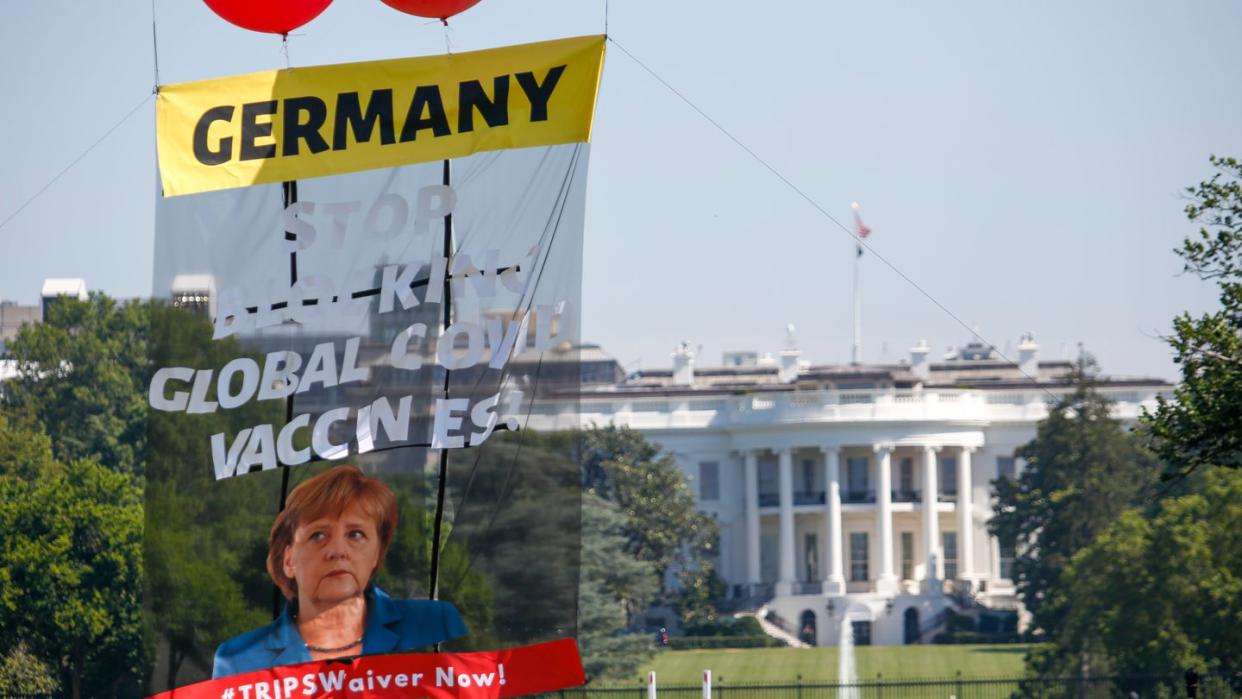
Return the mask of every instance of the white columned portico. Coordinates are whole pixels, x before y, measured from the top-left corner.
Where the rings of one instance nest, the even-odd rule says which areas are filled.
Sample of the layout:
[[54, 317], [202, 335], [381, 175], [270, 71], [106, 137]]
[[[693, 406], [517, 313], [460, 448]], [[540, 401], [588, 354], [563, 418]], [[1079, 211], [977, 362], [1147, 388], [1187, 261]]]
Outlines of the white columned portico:
[[795, 579], [795, 564], [794, 559], [795, 547], [793, 495], [792, 448], [778, 449], [779, 471], [779, 576], [776, 592], [779, 596], [792, 594]]
[[892, 445], [879, 444], [873, 447], [877, 460], [878, 481], [877, 490], [877, 526], [880, 542], [880, 554], [879, 577], [877, 578], [876, 591], [882, 594], [894, 594], [897, 590], [897, 580], [893, 570], [893, 553], [891, 485], [891, 461]]
[[958, 493], [956, 502], [958, 538], [958, 579], [973, 582], [975, 575], [973, 556], [974, 551], [973, 546], [972, 476], [971, 454], [973, 447], [961, 447], [957, 469]]
[[828, 544], [829, 560], [828, 574], [823, 590], [824, 595], [843, 595], [846, 589], [843, 573], [842, 528], [840, 485], [840, 452], [836, 446], [826, 446], [821, 448], [825, 458], [826, 482], [827, 489], [825, 527], [824, 535]]
[[745, 511], [747, 544], [747, 582], [753, 586], [761, 582], [760, 527], [758, 493], [758, 474], [757, 453], [752, 449], [744, 450]]
[[923, 497], [924, 523], [923, 521], [925, 563], [924, 586], [927, 592], [940, 592], [939, 582], [943, 575], [940, 548], [940, 536], [938, 522], [938, 465], [937, 452], [939, 448], [934, 446], [925, 446], [923, 452], [924, 490]]

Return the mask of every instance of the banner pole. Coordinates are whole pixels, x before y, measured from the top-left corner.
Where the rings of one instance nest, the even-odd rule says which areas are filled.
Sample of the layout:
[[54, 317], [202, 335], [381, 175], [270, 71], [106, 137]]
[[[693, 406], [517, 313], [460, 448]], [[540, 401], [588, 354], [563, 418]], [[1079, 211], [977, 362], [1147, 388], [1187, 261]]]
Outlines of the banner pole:
[[[282, 182], [282, 198], [284, 210], [298, 201], [297, 180]], [[278, 514], [284, 510], [286, 506], [289, 481], [289, 466], [281, 464], [281, 483], [278, 508]], [[296, 248], [290, 251], [289, 282], [291, 290], [298, 280]], [[273, 588], [273, 618], [279, 617], [281, 612], [282, 593], [278, 587]], [[285, 413], [286, 425], [293, 420], [293, 394], [285, 398]], [[284, 231], [284, 237], [286, 241], [296, 240], [296, 234], [290, 231]]]
[[[447, 448], [441, 448], [439, 456], [439, 472], [437, 498], [433, 529], [433, 545], [431, 553], [429, 595], [429, 599], [438, 599], [438, 578], [443, 516], [449, 460]], [[443, 315], [440, 339], [443, 340], [445, 332], [451, 323], [452, 302], [451, 277], [452, 239], [452, 216], [451, 212], [444, 216], [443, 251], [446, 271], [443, 284]], [[446, 158], [443, 162], [443, 185], [451, 188], [451, 162]], [[443, 390], [443, 398], [448, 399], [451, 371], [445, 367], [445, 376]]]

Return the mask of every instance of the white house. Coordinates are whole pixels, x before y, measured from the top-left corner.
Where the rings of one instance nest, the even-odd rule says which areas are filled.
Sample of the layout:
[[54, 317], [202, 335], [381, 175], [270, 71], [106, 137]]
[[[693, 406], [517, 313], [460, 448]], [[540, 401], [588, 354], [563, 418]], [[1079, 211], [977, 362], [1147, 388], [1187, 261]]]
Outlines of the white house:
[[[581, 423], [626, 425], [639, 430], [674, 456], [695, 490], [701, 509], [718, 519], [721, 533], [719, 569], [734, 598], [768, 606], [792, 632], [820, 644], [835, 644], [843, 622], [851, 623], [856, 643], [894, 644], [925, 641], [942, 626], [946, 611], [1018, 610], [1010, 570], [1014, 549], [987, 533], [995, 478], [1016, 474], [1015, 449], [1031, 439], [1051, 400], [1070, 391], [1071, 361], [1038, 361], [1038, 346], [1028, 334], [1017, 347], [1016, 367], [982, 344], [970, 344], [933, 363], [925, 342], [911, 349], [909, 361], [894, 365], [808, 366], [791, 345], [774, 360], [743, 352], [726, 354], [723, 368], [699, 369], [686, 343], [674, 353], [672, 369], [640, 372], [619, 383], [584, 379], [580, 399]], [[1130, 423], [1172, 387], [1162, 379], [1104, 379], [1098, 389], [1116, 402], [1116, 416]], [[582, 350], [584, 377], [609, 375], [589, 368], [607, 358], [596, 347]]]

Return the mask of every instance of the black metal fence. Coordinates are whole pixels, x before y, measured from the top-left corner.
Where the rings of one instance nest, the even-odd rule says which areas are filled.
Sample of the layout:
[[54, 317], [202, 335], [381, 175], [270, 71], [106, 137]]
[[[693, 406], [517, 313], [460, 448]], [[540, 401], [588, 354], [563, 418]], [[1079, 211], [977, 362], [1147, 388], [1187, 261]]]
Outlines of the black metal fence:
[[[853, 683], [739, 684], [714, 682], [711, 691], [712, 699], [900, 699], [930, 697], [946, 699], [1002, 699], [1032, 697], [1046, 698], [1091, 699], [1117, 698], [1122, 699], [1170, 699], [1190, 696], [1183, 675], [1150, 675], [1142, 676], [1072, 678], [1010, 678], [923, 680], [872, 680]], [[648, 689], [644, 684], [625, 687], [584, 687], [563, 691], [551, 696], [558, 699], [647, 699]], [[1196, 696], [1202, 699], [1222, 699], [1241, 696], [1221, 677], [1204, 676]], [[704, 691], [700, 685], [657, 686], [658, 699], [701, 699]]]
[[[1230, 677], [1219, 674], [1206, 674], [1195, 677], [1193, 691], [1186, 676], [1180, 674], [1075, 678], [1008, 678], [917, 680], [886, 680], [882, 678], [851, 683], [735, 684], [716, 681], [711, 688], [712, 699], [900, 699], [923, 698], [958, 699], [1062, 698], [1069, 699], [1172, 699], [1184, 697], [1199, 699], [1229, 699], [1242, 697], [1242, 676]], [[621, 687], [580, 687], [544, 695], [546, 699], [648, 699], [648, 688], [644, 683]], [[703, 699], [702, 685], [657, 686], [658, 699]], [[55, 699], [56, 695], [30, 695], [8, 694], [0, 691], [0, 699]]]

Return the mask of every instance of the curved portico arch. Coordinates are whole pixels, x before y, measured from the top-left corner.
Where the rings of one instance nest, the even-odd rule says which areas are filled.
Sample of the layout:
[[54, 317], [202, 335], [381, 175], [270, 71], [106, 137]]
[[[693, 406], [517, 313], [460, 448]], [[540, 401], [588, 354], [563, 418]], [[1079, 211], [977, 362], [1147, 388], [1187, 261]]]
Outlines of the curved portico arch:
[[854, 645], [871, 645], [871, 638], [872, 624], [878, 617], [877, 611], [866, 603], [859, 601], [852, 601], [842, 615], [842, 625], [849, 625]]

